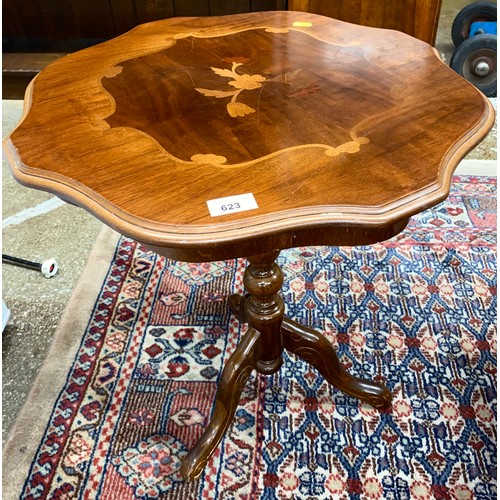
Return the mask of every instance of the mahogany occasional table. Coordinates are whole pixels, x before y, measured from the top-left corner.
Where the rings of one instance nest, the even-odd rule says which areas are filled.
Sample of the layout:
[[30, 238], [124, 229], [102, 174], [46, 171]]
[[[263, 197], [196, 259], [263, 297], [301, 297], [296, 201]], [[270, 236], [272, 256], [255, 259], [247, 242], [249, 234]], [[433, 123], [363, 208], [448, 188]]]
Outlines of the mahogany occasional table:
[[391, 238], [405, 228], [409, 217], [447, 198], [453, 170], [466, 153], [483, 139], [495, 119], [490, 103], [475, 88], [443, 64], [429, 45], [399, 32], [362, 27], [311, 14], [292, 12], [268, 12], [204, 18], [175, 18], [142, 25], [120, 37], [60, 59], [39, 74], [27, 90], [21, 125], [4, 141], [4, 150], [15, 178], [23, 184], [50, 192], [86, 209], [113, 228], [171, 259], [195, 262], [247, 257], [249, 262], [244, 278], [247, 295], [230, 297], [233, 311], [250, 326], [223, 371], [212, 419], [197, 445], [186, 456], [181, 471], [186, 480], [197, 478], [230, 424], [243, 388], [252, 370], [268, 375], [280, 369], [284, 348], [310, 363], [336, 388], [378, 408], [390, 405], [391, 394], [385, 386], [349, 375], [341, 366], [333, 348], [322, 334], [284, 317], [284, 303], [279, 294], [284, 276], [275, 261], [281, 249], [307, 245], [365, 245]]

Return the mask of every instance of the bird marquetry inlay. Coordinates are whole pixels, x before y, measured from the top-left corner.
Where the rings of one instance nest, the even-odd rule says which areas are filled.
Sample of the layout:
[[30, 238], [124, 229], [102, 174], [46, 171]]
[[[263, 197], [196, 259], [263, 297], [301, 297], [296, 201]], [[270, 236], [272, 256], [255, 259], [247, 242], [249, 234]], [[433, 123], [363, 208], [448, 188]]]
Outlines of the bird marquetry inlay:
[[442, 63], [432, 46], [398, 31], [370, 28], [304, 12], [278, 11], [222, 16], [166, 19], [144, 24], [116, 38], [65, 56], [46, 67], [28, 86], [21, 123], [4, 142], [4, 152], [18, 181], [48, 191], [89, 210], [120, 232], [162, 251], [167, 248], [170, 258], [207, 260], [260, 254], [264, 248], [273, 249], [305, 245], [368, 244], [397, 234], [410, 216], [443, 200], [448, 193], [453, 171], [461, 159], [482, 139], [495, 120], [491, 104], [470, 84]]
[[[124, 61], [107, 72], [101, 83], [116, 105], [113, 113], [104, 119], [112, 127], [131, 127], [147, 134], [163, 148], [166, 156], [177, 163], [187, 165], [207, 164], [225, 168], [237, 167], [299, 150], [307, 150], [331, 158], [344, 154], [355, 154], [371, 140], [357, 130], [342, 102], [338, 101], [335, 94], [337, 75], [329, 69], [333, 50], [336, 58], [345, 59], [346, 75], [348, 71], [349, 50], [358, 46], [357, 42], [334, 43], [321, 40], [300, 30], [290, 29], [271, 29], [263, 27], [212, 37], [194, 33], [176, 35], [164, 50]], [[309, 120], [320, 118], [326, 124], [324, 137], [318, 136], [307, 124]], [[287, 127], [287, 133], [279, 136], [278, 140], [269, 141], [272, 134], [276, 135], [276, 122]], [[286, 45], [297, 47], [295, 51], [281, 52]], [[320, 55], [315, 61], [308, 56], [311, 50]], [[260, 44], [257, 52], [255, 40]]]
[[200, 88], [194, 89], [208, 97], [224, 98], [231, 97], [231, 101], [227, 105], [227, 111], [232, 118], [243, 116], [255, 112], [255, 109], [243, 103], [237, 101], [238, 96], [245, 90], [253, 90], [262, 88], [262, 82], [267, 81], [264, 76], [257, 74], [236, 73], [236, 69], [243, 63], [232, 62], [232, 69], [211, 68], [213, 72], [222, 77], [232, 79], [226, 83], [236, 89], [234, 90], [225, 91], [223, 90], [215, 90]]

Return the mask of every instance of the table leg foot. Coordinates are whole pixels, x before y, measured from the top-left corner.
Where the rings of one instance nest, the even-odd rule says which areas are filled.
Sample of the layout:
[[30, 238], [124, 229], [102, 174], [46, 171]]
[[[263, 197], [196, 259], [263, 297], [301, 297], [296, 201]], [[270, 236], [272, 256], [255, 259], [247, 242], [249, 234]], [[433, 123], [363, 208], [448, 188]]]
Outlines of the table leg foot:
[[199, 440], [186, 456], [180, 470], [182, 477], [187, 480], [193, 480], [199, 477], [215, 449], [218, 445], [232, 422], [243, 389], [253, 369], [255, 369], [260, 355], [260, 333], [253, 328], [249, 329], [224, 367], [216, 397], [214, 412], [208, 426]]
[[289, 351], [308, 362], [317, 369], [322, 376], [331, 384], [346, 394], [354, 397], [378, 409], [390, 407], [392, 396], [388, 388], [376, 382], [355, 377], [348, 373], [341, 365], [334, 348], [324, 335], [312, 329], [299, 324], [288, 318], [284, 318], [281, 329], [284, 347]]

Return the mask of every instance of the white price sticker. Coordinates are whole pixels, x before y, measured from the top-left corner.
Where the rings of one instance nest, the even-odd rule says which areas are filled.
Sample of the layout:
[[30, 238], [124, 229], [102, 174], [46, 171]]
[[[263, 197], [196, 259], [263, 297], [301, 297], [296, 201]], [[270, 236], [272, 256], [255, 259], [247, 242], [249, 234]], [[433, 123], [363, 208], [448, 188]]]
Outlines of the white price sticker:
[[210, 214], [212, 217], [250, 210], [258, 208], [256, 201], [252, 193], [243, 194], [210, 200], [206, 201]]

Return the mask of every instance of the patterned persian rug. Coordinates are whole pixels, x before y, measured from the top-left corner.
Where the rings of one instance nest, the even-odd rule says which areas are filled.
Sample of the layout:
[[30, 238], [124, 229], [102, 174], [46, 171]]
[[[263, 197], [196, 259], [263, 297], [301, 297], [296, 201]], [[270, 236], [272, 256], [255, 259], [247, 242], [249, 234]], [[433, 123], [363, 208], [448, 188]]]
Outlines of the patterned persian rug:
[[[245, 260], [192, 264], [170, 261], [148, 252], [132, 240], [120, 238], [67, 375], [38, 381], [38, 386], [62, 386], [47, 421], [37, 421], [37, 411], [28, 410], [33, 421], [24, 420], [11, 439], [4, 455], [4, 468], [19, 469], [22, 435], [30, 427], [40, 427], [42, 436], [28, 470], [23, 471], [22, 493], [7, 491], [7, 498], [40, 499], [249, 499], [496, 499], [496, 231], [495, 178], [456, 176], [450, 197], [444, 203], [413, 218], [405, 231], [390, 241], [366, 247], [309, 247], [283, 251], [279, 258], [286, 277], [283, 292], [288, 316], [325, 332], [337, 349], [342, 362], [356, 375], [384, 381], [394, 394], [392, 410], [381, 413], [333, 389], [304, 362], [286, 354], [280, 373], [267, 377], [253, 374], [245, 389], [233, 424], [198, 482], [186, 483], [179, 476], [180, 461], [196, 441], [210, 417], [222, 364], [228, 359], [244, 330], [226, 308], [229, 293], [241, 292]], [[48, 363], [58, 363], [57, 341]], [[4, 478], [4, 492], [12, 487], [8, 470]], [[30, 408], [37, 408], [36, 393], [31, 396]]]

